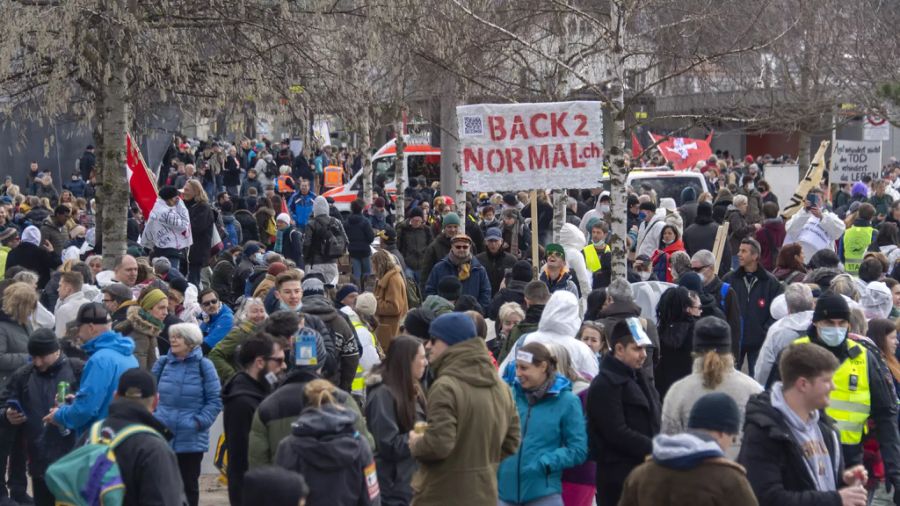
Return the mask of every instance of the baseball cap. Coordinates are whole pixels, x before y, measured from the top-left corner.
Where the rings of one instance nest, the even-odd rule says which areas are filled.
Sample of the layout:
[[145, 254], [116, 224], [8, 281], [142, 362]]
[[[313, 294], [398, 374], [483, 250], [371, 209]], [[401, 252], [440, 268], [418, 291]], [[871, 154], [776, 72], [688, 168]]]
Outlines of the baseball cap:
[[83, 304], [79, 309], [75, 320], [78, 325], [91, 324], [106, 324], [110, 323], [109, 313], [102, 303], [92, 302]]
[[154, 377], [149, 373], [139, 368], [135, 368], [125, 371], [120, 378], [116, 392], [119, 397], [133, 399], [146, 399], [155, 396], [157, 392], [156, 382]]

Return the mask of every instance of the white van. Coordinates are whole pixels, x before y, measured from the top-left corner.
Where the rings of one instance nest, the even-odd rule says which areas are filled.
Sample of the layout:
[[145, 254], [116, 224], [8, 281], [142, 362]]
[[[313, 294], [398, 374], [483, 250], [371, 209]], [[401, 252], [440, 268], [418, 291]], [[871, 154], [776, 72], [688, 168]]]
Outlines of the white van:
[[[423, 143], [414, 136], [408, 135], [404, 137], [407, 143], [404, 150], [404, 155], [406, 159], [407, 173], [405, 179], [408, 185], [411, 177], [417, 178], [423, 175], [429, 185], [435, 181], [440, 181], [440, 165], [441, 149], [426, 143]], [[372, 157], [373, 175], [373, 181], [382, 175], [386, 177], [385, 190], [392, 198], [396, 191], [395, 176], [396, 144], [394, 138], [378, 150]], [[335, 198], [335, 208], [344, 213], [350, 213], [350, 205], [360, 194], [362, 190], [362, 178], [363, 172], [361, 169], [344, 185], [326, 191], [322, 196]]]
[[656, 191], [658, 199], [671, 198], [675, 200], [677, 207], [683, 204], [681, 197], [682, 190], [689, 186], [693, 187], [698, 198], [701, 193], [708, 191], [707, 183], [705, 177], [699, 172], [660, 170], [655, 169], [649, 170], [632, 169], [629, 173], [626, 180], [626, 185], [631, 186], [635, 191], [639, 191], [642, 185], [647, 185]]

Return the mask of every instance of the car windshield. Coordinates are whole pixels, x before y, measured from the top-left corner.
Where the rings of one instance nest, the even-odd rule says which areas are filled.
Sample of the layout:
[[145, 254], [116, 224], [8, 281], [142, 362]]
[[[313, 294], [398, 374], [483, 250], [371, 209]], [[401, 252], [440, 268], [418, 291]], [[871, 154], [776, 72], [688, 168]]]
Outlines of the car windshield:
[[[428, 156], [424, 155], [411, 155], [407, 157], [407, 170], [409, 178], [417, 178], [424, 175], [429, 184], [435, 181], [440, 181], [440, 170], [439, 157], [435, 160], [430, 160]], [[377, 179], [380, 174], [384, 176], [387, 182], [392, 182], [395, 178], [394, 164], [396, 156], [387, 156], [378, 159], [373, 162], [373, 180]], [[357, 178], [350, 189], [357, 191], [361, 188], [362, 182], [362, 178]]]
[[700, 179], [695, 177], [685, 177], [674, 176], [670, 177], [661, 177], [633, 178], [630, 184], [635, 191], [639, 191], [641, 185], [649, 185], [656, 193], [658, 199], [665, 198], [671, 198], [675, 200], [677, 206], [682, 205], [681, 193], [684, 188], [690, 186], [695, 189], [695, 195], [699, 196], [703, 191], [701, 184]]

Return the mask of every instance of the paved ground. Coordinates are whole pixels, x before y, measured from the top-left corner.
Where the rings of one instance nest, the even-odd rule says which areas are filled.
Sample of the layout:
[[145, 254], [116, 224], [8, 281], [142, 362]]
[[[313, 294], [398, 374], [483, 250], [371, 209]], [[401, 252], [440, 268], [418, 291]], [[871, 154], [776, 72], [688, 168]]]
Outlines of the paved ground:
[[227, 488], [218, 481], [218, 475], [205, 474], [200, 476], [200, 506], [220, 506], [228, 504], [228, 497]]

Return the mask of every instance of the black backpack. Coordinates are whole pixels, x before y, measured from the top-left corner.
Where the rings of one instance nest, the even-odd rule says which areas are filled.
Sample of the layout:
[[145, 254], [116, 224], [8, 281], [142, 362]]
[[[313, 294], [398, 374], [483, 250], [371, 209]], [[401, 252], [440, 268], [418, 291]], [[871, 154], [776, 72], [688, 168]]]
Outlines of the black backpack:
[[345, 254], [347, 250], [348, 244], [347, 238], [340, 221], [332, 217], [327, 217], [328, 221], [320, 231], [319, 236], [320, 252], [321, 256], [327, 259], [335, 259], [339, 258]]

